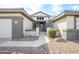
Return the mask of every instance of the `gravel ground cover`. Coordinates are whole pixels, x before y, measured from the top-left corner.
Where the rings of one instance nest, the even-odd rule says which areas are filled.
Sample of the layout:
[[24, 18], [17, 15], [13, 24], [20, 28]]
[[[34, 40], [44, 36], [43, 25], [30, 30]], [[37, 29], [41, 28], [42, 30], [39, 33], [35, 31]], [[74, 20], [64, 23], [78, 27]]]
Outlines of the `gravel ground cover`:
[[79, 42], [77, 41], [71, 41], [61, 42], [57, 42], [53, 41], [53, 40], [52, 38], [49, 42], [38, 47], [0, 47], [0, 54], [78, 54], [79, 52]]
[[44, 45], [37, 47], [0, 47], [0, 54], [48, 54], [49, 52], [47, 46], [47, 44], [44, 44]]
[[49, 53], [53, 54], [51, 53], [56, 54], [78, 54], [79, 52], [79, 45], [78, 41], [73, 41], [61, 42], [54, 42], [53, 40], [49, 40], [51, 41], [48, 43], [48, 44]]

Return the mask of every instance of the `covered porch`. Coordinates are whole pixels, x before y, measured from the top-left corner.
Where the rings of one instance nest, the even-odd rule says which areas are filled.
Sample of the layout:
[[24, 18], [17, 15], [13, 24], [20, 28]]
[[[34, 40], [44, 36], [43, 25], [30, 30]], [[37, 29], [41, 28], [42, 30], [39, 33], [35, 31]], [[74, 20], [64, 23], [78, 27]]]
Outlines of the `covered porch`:
[[47, 25], [46, 21], [35, 21], [34, 25], [34, 29], [35, 28], [39, 27], [39, 31], [42, 32], [46, 32]]

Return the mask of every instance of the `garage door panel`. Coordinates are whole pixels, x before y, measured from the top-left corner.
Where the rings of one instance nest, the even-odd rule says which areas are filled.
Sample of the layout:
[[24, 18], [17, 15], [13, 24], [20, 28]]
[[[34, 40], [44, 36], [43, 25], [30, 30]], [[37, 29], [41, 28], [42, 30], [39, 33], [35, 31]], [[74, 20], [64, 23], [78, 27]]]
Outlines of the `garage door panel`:
[[11, 38], [12, 35], [11, 34], [12, 30], [11, 32], [12, 29], [11, 28], [12, 26], [11, 19], [0, 19], [0, 38]]

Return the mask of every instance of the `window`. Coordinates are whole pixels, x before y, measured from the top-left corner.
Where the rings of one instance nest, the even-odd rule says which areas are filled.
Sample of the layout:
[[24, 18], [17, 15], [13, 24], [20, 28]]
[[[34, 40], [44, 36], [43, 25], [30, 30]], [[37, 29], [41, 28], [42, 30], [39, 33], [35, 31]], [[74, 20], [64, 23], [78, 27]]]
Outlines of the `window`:
[[46, 23], [47, 28], [48, 27], [52, 27], [52, 23]]
[[37, 20], [39, 20], [39, 17], [37, 17]]
[[44, 17], [37, 17], [37, 20], [44, 20]]
[[42, 17], [42, 20], [44, 20], [44, 17]]
[[41, 17], [39, 17], [40, 19], [41, 21]]

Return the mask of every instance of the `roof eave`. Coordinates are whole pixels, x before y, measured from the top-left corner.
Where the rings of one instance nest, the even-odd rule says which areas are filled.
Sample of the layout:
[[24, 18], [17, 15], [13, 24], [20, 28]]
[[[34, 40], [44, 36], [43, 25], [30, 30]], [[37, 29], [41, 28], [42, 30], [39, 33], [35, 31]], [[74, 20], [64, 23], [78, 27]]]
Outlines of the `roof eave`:
[[60, 14], [52, 19], [51, 21], [53, 22], [64, 16], [68, 16], [79, 15], [79, 12], [78, 14], [79, 11], [67, 11], [68, 10], [64, 11]]
[[42, 13], [48, 16], [49, 17], [51, 16], [41, 11], [39, 11], [30, 15], [32, 16], [36, 14], [41, 12]]
[[0, 8], [0, 13], [21, 13], [22, 14], [29, 19], [29, 20], [34, 21], [30, 15], [23, 9], [25, 8]]

